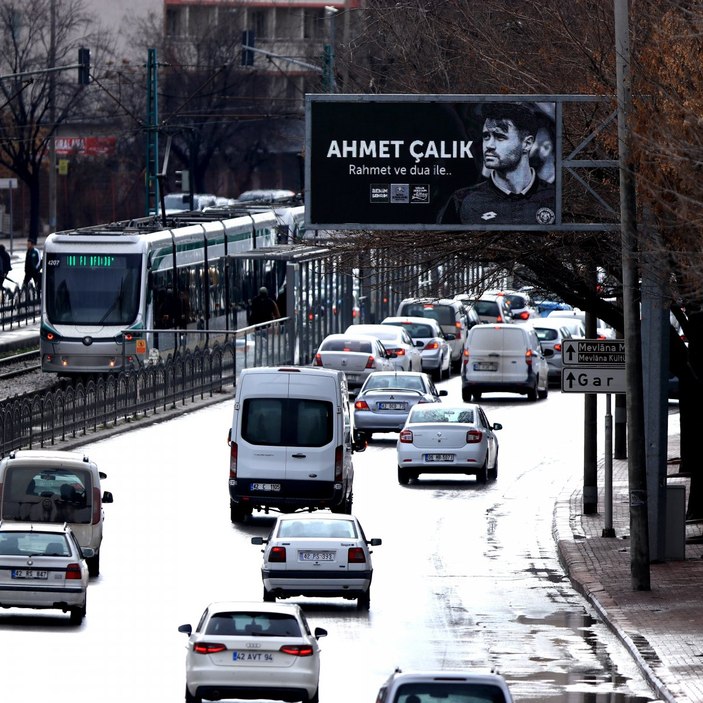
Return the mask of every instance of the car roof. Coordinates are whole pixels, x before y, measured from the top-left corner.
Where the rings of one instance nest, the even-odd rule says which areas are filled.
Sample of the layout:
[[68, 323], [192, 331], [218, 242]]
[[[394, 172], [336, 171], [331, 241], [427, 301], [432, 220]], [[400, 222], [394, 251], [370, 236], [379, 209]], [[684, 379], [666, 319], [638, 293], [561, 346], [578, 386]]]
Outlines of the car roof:
[[68, 524], [39, 522], [38, 523], [17, 521], [2, 520], [0, 523], [0, 532], [29, 532], [44, 533], [65, 534], [72, 531]]
[[302, 614], [302, 610], [299, 605], [295, 604], [266, 603], [261, 601], [215, 601], [207, 604], [207, 610], [210, 612], [255, 610], [263, 612], [286, 613]]
[[411, 316], [394, 316], [385, 318], [384, 319], [381, 324], [386, 325], [390, 325], [406, 323], [417, 324], [429, 324], [438, 328], [440, 327], [438, 322], [434, 318]]
[[382, 375], [386, 376], [417, 377], [425, 377], [428, 375], [424, 372], [412, 371], [389, 370], [387, 371], [374, 371], [369, 374], [368, 378], [373, 377], [381, 376]]
[[345, 514], [339, 514], [321, 511], [316, 511], [311, 513], [290, 513], [277, 515], [276, 518], [278, 522], [289, 521], [312, 520], [310, 521], [326, 519], [327, 520], [352, 521], [357, 521], [356, 516]]

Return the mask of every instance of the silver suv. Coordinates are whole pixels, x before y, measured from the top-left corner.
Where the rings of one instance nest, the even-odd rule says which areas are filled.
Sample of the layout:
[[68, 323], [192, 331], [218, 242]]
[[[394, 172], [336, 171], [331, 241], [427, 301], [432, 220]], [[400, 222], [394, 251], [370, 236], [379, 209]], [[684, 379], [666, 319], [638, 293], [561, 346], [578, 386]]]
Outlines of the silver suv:
[[474, 703], [512, 703], [512, 697], [505, 679], [493, 670], [485, 672], [447, 671], [412, 672], [405, 673], [397, 668], [380, 689], [375, 703], [435, 703], [439, 700], [464, 701]]
[[401, 301], [396, 312], [396, 317], [422, 317], [436, 319], [449, 345], [451, 352], [451, 367], [454, 372], [460, 371], [463, 357], [463, 349], [469, 327], [464, 306], [459, 300], [430, 298], [409, 298]]

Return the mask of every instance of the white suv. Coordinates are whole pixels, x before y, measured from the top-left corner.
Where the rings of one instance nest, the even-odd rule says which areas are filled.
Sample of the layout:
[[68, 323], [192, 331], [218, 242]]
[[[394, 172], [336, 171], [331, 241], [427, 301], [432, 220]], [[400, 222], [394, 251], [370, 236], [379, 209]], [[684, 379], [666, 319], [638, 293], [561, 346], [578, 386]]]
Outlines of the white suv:
[[475, 703], [512, 703], [512, 697], [508, 686], [504, 678], [493, 670], [485, 672], [449, 671], [412, 672], [404, 673], [398, 668], [380, 688], [375, 703], [435, 703], [439, 700], [468, 701]]

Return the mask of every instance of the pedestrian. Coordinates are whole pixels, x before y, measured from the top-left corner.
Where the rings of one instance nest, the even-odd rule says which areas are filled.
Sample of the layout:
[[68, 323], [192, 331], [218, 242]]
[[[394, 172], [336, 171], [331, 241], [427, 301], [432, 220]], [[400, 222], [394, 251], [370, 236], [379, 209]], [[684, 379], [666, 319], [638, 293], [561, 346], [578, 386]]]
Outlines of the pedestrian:
[[4, 245], [0, 243], [0, 288], [12, 269], [11, 258]]
[[275, 301], [269, 297], [268, 289], [262, 286], [259, 290], [259, 294], [251, 301], [249, 320], [249, 324], [253, 325], [271, 321], [280, 318], [280, 313]]
[[541, 125], [537, 115], [529, 106], [518, 103], [496, 103], [484, 106], [481, 113], [483, 118], [481, 135], [484, 173], [487, 177], [475, 185], [462, 188], [454, 192], [440, 212], [437, 222], [443, 224], [488, 224], [492, 225], [511, 224], [554, 224], [556, 197], [554, 184], [541, 179], [529, 161], [534, 150], [537, 132]]
[[32, 240], [28, 238], [27, 243], [27, 251], [24, 268], [25, 274], [23, 284], [25, 288], [32, 280], [38, 292], [41, 288], [41, 259], [39, 251]]

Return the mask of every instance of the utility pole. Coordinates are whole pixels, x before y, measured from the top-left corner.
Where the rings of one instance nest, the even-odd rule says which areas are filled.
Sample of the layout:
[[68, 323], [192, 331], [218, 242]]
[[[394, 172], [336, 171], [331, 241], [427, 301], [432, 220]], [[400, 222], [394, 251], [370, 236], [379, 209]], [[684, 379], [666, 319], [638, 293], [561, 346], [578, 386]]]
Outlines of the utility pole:
[[[49, 112], [50, 128], [52, 132], [49, 143], [49, 172], [48, 176], [49, 200], [49, 232], [54, 233], [57, 228], [57, 166], [55, 133], [56, 125], [56, 87], [55, 74], [53, 70], [49, 75]], [[55, 68], [56, 52], [56, 0], [51, 0], [50, 9], [50, 52], [49, 63], [51, 69]]]
[[614, 0], [619, 157], [624, 329], [626, 356], [626, 369], [628, 444], [631, 582], [634, 591], [650, 590], [648, 515], [644, 418], [639, 281], [637, 261], [638, 241], [637, 236], [635, 180], [630, 145], [631, 89], [628, 0]]

